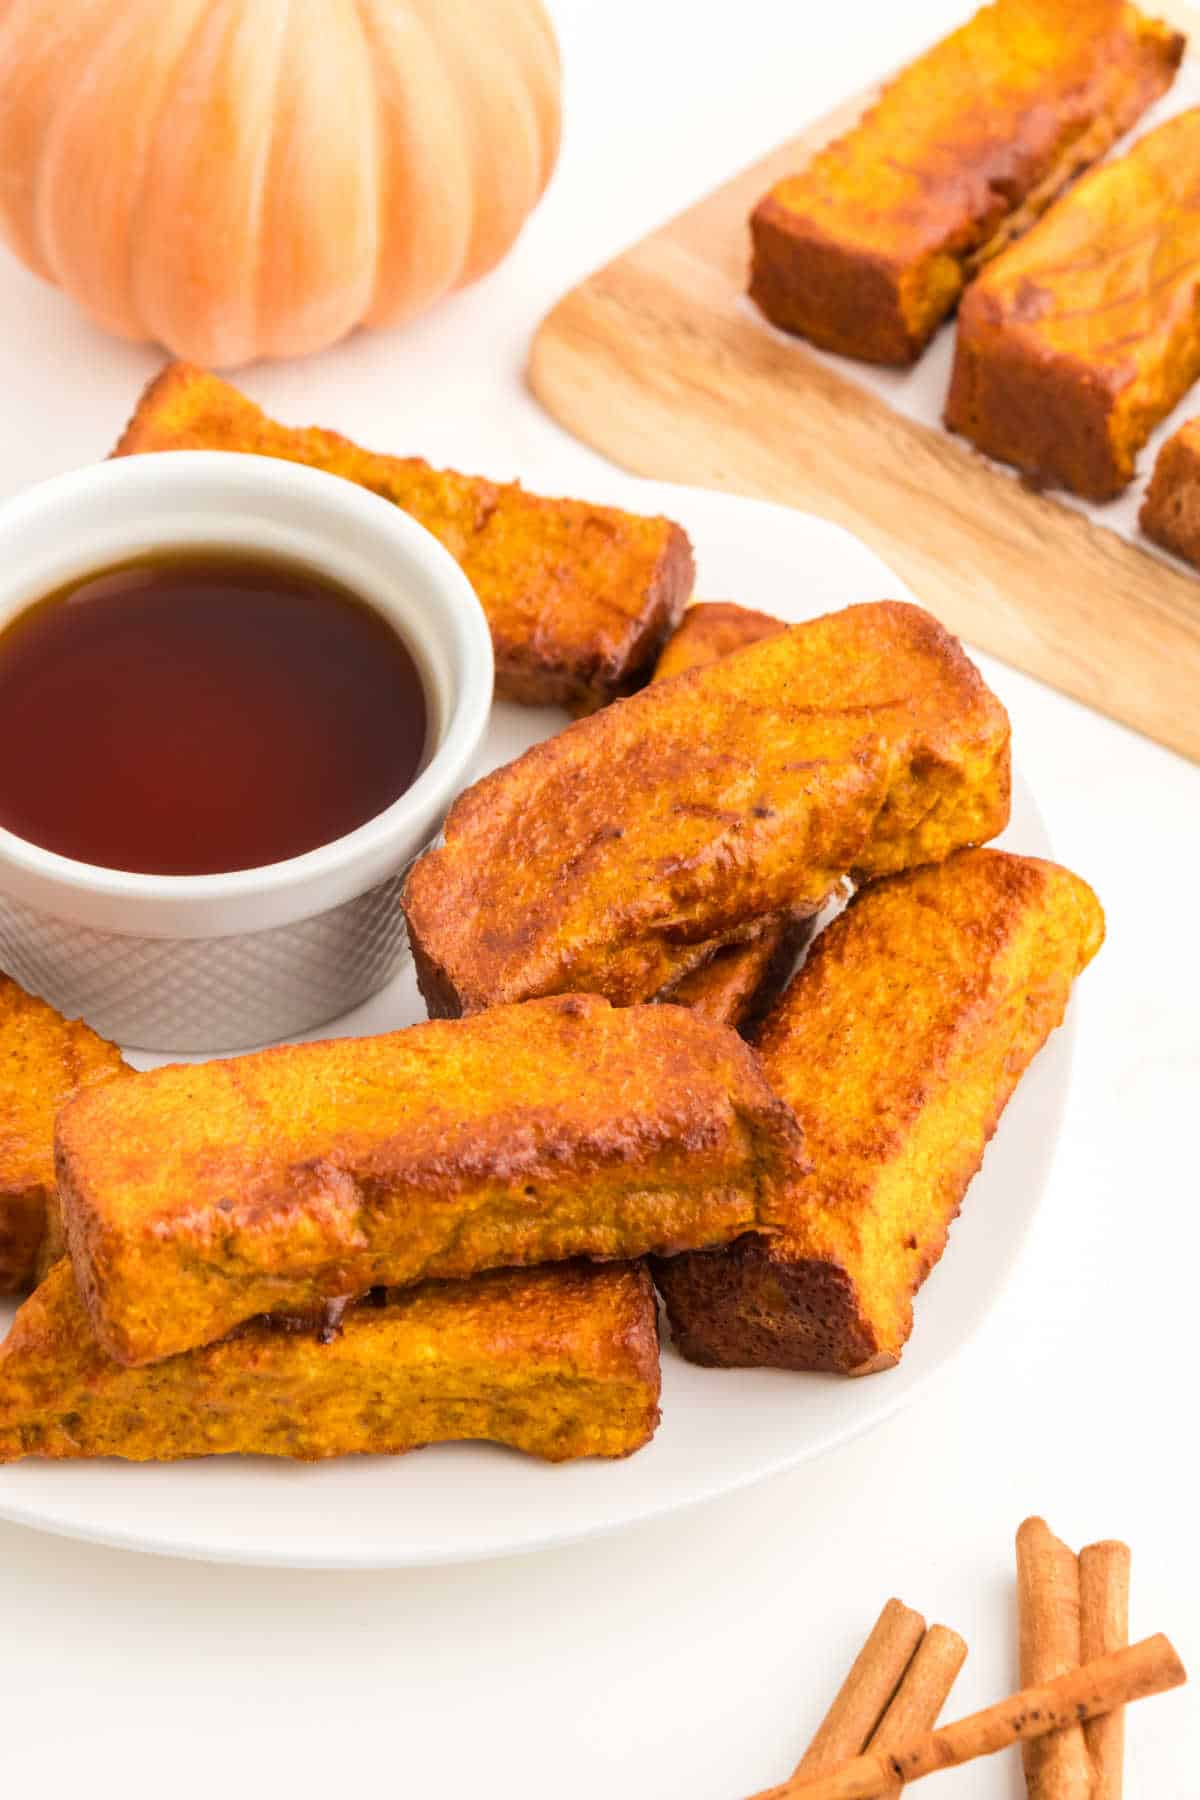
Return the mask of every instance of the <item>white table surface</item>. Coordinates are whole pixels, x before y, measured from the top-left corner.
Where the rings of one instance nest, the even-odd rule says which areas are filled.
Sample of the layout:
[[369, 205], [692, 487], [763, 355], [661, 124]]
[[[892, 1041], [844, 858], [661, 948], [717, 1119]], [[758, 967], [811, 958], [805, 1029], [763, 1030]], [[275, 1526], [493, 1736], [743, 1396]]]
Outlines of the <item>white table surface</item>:
[[[964, 1359], [893, 1423], [798, 1474], [621, 1536], [511, 1562], [377, 1576], [259, 1572], [111, 1553], [0, 1524], [0, 1792], [197, 1796], [365, 1791], [536, 1800], [735, 1800], [788, 1770], [882, 1601], [891, 1592], [964, 1632], [972, 1649], [952, 1705], [963, 1712], [1007, 1692], [1016, 1674], [1011, 1535], [1024, 1513], [1041, 1510], [1071, 1542], [1118, 1534], [1134, 1544], [1133, 1631], [1165, 1630], [1200, 1665], [1200, 1577], [1192, 1475], [1197, 1412], [1191, 1386], [1200, 1241], [1195, 1143], [1200, 1097], [1196, 928], [1200, 771], [1016, 673], [1001, 689], [1059, 856], [1094, 882], [1108, 910], [1110, 941], [1079, 989], [1076, 1081], [1049, 1197], [1016, 1280]], [[521, 387], [521, 364], [531, 327], [563, 288], [638, 234], [965, 15], [960, 0], [821, 6], [797, 0], [553, 0], [567, 63], [568, 129], [559, 175], [514, 255], [490, 280], [402, 336], [363, 337], [301, 366], [257, 369], [242, 379], [251, 394], [295, 422], [326, 422], [373, 443], [581, 494], [597, 461], [550, 424]], [[103, 340], [59, 297], [0, 260], [0, 494], [105, 453], [158, 354]], [[1200, 1791], [1200, 1709], [1189, 1691], [1133, 1709], [1127, 1795], [1182, 1800]], [[942, 1776], [931, 1794], [1014, 1800], [1023, 1792], [1015, 1755]]]

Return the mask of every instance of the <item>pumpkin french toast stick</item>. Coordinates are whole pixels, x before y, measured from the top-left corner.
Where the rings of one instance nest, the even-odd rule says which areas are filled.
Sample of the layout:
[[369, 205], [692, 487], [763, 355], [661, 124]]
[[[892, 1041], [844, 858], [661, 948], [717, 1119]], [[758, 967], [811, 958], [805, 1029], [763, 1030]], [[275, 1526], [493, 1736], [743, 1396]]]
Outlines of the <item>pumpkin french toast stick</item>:
[[1184, 38], [1123, 0], [996, 0], [904, 69], [854, 128], [818, 152], [805, 169], [779, 182], [753, 213], [751, 296], [770, 321], [827, 349], [872, 362], [901, 365], [914, 362], [978, 265], [1022, 233], [1072, 180], [1099, 158], [1170, 85], [1182, 55]]
[[573, 500], [544, 498], [518, 486], [433, 468], [426, 461], [371, 452], [330, 431], [279, 425], [229, 383], [189, 365], [174, 362], [149, 385], [113, 454], [199, 449], [248, 452], [293, 461], [349, 479], [392, 502], [436, 536], [464, 569], [487, 616], [495, 650], [497, 695], [528, 704], [560, 703], [584, 713], [641, 684], [691, 592], [695, 567], [687, 535], [673, 522]]
[[1013, 464], [1036, 480], [1102, 502], [1125, 489], [1135, 473], [1135, 457], [1153, 429], [1200, 375], [1200, 108], [1192, 108], [1145, 135], [1127, 154], [1091, 173], [1020, 242], [989, 266], [967, 292], [960, 313], [945, 423], [988, 454]]
[[954, 848], [991, 838], [1007, 823], [1009, 799], [1009, 730], [1007, 716], [959, 645], [928, 613], [907, 603], [883, 602], [852, 607], [784, 631], [645, 691], [545, 741], [468, 789], [450, 809], [443, 846], [419, 859], [402, 896], [421, 988], [432, 1014], [462, 1014], [541, 994], [587, 990], [624, 1005], [652, 997], [708, 960], [716, 946], [752, 939], [773, 913], [814, 914], [847, 875], [874, 876], [946, 857]]
[[[744, 1029], [769, 1006], [790, 973], [795, 959], [811, 929], [811, 919], [795, 919], [785, 912], [767, 919], [754, 939], [717, 949], [711, 958], [657, 997], [688, 1007], [716, 1022]], [[700, 602], [689, 607], [659, 656], [653, 678], [657, 682], [708, 664], [747, 645], [786, 629], [783, 622], [769, 615], [728, 602]]]
[[324, 1339], [265, 1319], [254, 1320], [221, 1341], [143, 1368], [126, 1368], [106, 1356], [95, 1337], [68, 1263], [62, 1261], [21, 1308], [0, 1351], [0, 1463], [35, 1456], [58, 1459], [112, 1456], [143, 1462], [236, 1452], [310, 1460], [354, 1453], [397, 1454], [439, 1441], [485, 1438], [551, 1461], [628, 1455], [650, 1439], [658, 1420], [659, 1368], [656, 1308], [645, 1266], [625, 1264], [495, 1272], [460, 1282], [431, 1282], [349, 1307], [337, 1333]]
[[616, 1011], [596, 997], [575, 996], [501, 1010], [467, 1022], [423, 1024], [383, 1036], [290, 1046], [194, 1067], [172, 1066], [83, 1097], [60, 1112], [56, 1136], [58, 1177], [70, 1256], [98, 1338], [108, 1353], [129, 1365], [153, 1361], [217, 1338], [257, 1313], [305, 1314], [367, 1289], [584, 1256], [612, 1261], [718, 1243], [771, 1221], [773, 1190], [803, 1165], [801, 1136], [789, 1108], [770, 1092], [753, 1052], [734, 1034], [675, 1006]]
[[15, 981], [0, 972], [0, 1294], [18, 1292], [30, 1286], [38, 1270], [55, 1190], [53, 1133], [55, 1116], [59, 1106], [75, 1093], [129, 1072], [118, 1049], [77, 1020], [67, 1020], [45, 1001], [25, 992]]
[[653, 680], [660, 681], [711, 663], [787, 628], [784, 622], [768, 614], [730, 602], [695, 602], [687, 608], [675, 629], [663, 646], [655, 666]]
[[792, 1103], [805, 1130], [812, 1171], [792, 1185], [782, 1203], [787, 1223], [768, 1240], [746, 1237], [725, 1251], [685, 1256], [655, 1266], [678, 1348], [697, 1363], [864, 1374], [894, 1365], [912, 1328], [912, 1297], [938, 1260], [963, 1197], [1021, 1074], [1063, 1016], [1072, 983], [1103, 942], [1103, 914], [1090, 888], [1066, 870], [1042, 861], [989, 850], [966, 850], [935, 866], [896, 876], [862, 890], [823, 933], [759, 1036], [764, 1068], [777, 1093]]
[[658, 1001], [683, 1006], [712, 1022], [733, 1027], [748, 1036], [784, 986], [803, 947], [811, 935], [816, 921], [812, 916], [796, 919], [783, 914], [771, 916], [755, 939], [718, 948], [708, 960], [656, 997]]
[[1166, 440], [1157, 455], [1152, 476], [1139, 512], [1139, 522], [1142, 532], [1161, 545], [1200, 569], [1200, 419], [1193, 418], [1185, 423]]

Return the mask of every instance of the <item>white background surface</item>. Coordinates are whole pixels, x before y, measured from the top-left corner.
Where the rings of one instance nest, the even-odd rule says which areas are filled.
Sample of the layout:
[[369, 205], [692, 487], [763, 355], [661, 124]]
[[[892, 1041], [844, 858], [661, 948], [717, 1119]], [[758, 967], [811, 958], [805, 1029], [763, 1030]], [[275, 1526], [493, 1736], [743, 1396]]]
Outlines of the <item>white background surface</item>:
[[[898, 1420], [799, 1474], [614, 1539], [509, 1563], [396, 1575], [296, 1575], [140, 1559], [0, 1526], [0, 1791], [201, 1796], [368, 1791], [551, 1800], [734, 1800], [787, 1771], [884, 1597], [892, 1592], [965, 1632], [972, 1650], [953, 1702], [962, 1711], [1007, 1692], [1015, 1672], [1010, 1538], [1023, 1513], [1041, 1509], [1071, 1541], [1120, 1534], [1134, 1543], [1133, 1630], [1167, 1629], [1194, 1665], [1200, 1657], [1200, 1584], [1195, 1523], [1194, 1290], [1200, 1240], [1195, 1143], [1200, 1064], [1195, 916], [1200, 775], [1178, 759], [1014, 673], [1000, 687], [1059, 856], [1093, 881], [1108, 909], [1110, 941], [1079, 989], [1076, 1082], [1048, 1200], [1016, 1280], [961, 1364]], [[514, 257], [494, 278], [400, 339], [363, 338], [304, 366], [254, 372], [244, 386], [287, 418], [332, 424], [373, 443], [581, 493], [596, 462], [544, 420], [519, 383], [529, 330], [563, 287], [643, 230], [963, 16], [954, 0], [911, 0], [907, 7], [744, 0], [555, 0], [568, 68], [568, 133], [560, 175]], [[6, 263], [0, 266], [0, 493], [104, 453], [157, 356], [101, 340], [60, 299]], [[1128, 1800], [1190, 1800], [1200, 1787], [1200, 1712], [1190, 1691], [1133, 1710]], [[933, 1795], [1014, 1800], [1023, 1792], [1015, 1756], [938, 1778]]]

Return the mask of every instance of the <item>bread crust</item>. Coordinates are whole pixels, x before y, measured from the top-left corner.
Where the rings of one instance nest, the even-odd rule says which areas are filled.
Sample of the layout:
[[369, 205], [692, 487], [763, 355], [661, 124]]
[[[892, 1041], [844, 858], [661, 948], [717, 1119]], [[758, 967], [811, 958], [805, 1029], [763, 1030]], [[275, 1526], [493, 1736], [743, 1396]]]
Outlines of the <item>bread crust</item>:
[[722, 1366], [759, 1366], [863, 1375], [895, 1365], [912, 1328], [912, 1298], [943, 1252], [951, 1223], [1019, 1077], [1063, 1015], [1073, 981], [1103, 941], [1103, 916], [1093, 892], [1075, 876], [1051, 863], [987, 850], [967, 850], [942, 863], [870, 885], [822, 935], [758, 1038], [764, 1067], [776, 1091], [793, 1105], [804, 1127], [812, 1168], [784, 1198], [785, 1224], [768, 1239], [747, 1236], [728, 1249], [655, 1264], [676, 1344], [693, 1361]]
[[774, 1192], [806, 1165], [792, 1110], [772, 1095], [753, 1052], [735, 1035], [675, 1006], [619, 1011], [588, 995], [499, 1009], [471, 1021], [419, 1025], [381, 1037], [295, 1045], [197, 1066], [172, 1066], [76, 1099], [57, 1118], [57, 1169], [70, 1255], [97, 1336], [107, 1353], [132, 1366], [216, 1340], [248, 1317], [267, 1313], [319, 1313], [327, 1301], [369, 1290], [584, 1256], [613, 1261], [729, 1241], [747, 1229], [771, 1226]]
[[954, 367], [944, 421], [986, 453], [1016, 466], [1040, 484], [1058, 486], [1095, 501], [1111, 500], [1134, 478], [1136, 455], [1155, 426], [1200, 375], [1200, 108], [1192, 108], [1145, 135], [1126, 155], [1090, 173], [1028, 236], [989, 266], [968, 290], [960, 310]]
[[854, 129], [820, 151], [806, 169], [778, 184], [753, 213], [751, 296], [770, 321], [831, 350], [873, 362], [903, 366], [915, 361], [978, 264], [1029, 227], [1070, 181], [1099, 158], [1171, 83], [1183, 52], [1184, 38], [1121, 0], [997, 0], [904, 69]]
[[1200, 569], [1200, 420], [1189, 420], [1169, 437], [1159, 450], [1152, 475], [1139, 514], [1140, 527], [1149, 538]]
[[724, 1251], [694, 1253], [654, 1265], [676, 1348], [690, 1361], [706, 1367], [775, 1367], [793, 1371], [850, 1374], [877, 1372], [894, 1365], [899, 1357], [881, 1350], [851, 1274], [831, 1257], [773, 1255], [761, 1239], [749, 1234]]
[[342, 476], [388, 499], [431, 531], [459, 562], [481, 601], [493, 638], [498, 696], [529, 705], [560, 704], [584, 714], [641, 685], [692, 591], [694, 560], [686, 533], [673, 522], [572, 500], [543, 498], [510, 484], [433, 469], [424, 460], [372, 453], [331, 431], [280, 426], [227, 382], [189, 365], [173, 362], [149, 384], [113, 455], [187, 449], [219, 449], [279, 457]]
[[873, 875], [941, 858], [964, 843], [984, 841], [1004, 827], [1010, 802], [1007, 716], [959, 645], [928, 613], [906, 603], [854, 606], [764, 639], [710, 665], [674, 677], [536, 746], [460, 795], [446, 821], [444, 846], [417, 861], [402, 895], [421, 988], [432, 1015], [454, 1015], [552, 992], [595, 991], [622, 1005], [650, 998], [707, 961], [718, 946], [755, 939], [770, 914], [814, 914], [849, 872]]
[[55, 1197], [53, 1129], [57, 1108], [75, 1093], [130, 1072], [118, 1049], [77, 1020], [67, 1020], [46, 1002], [24, 991], [14, 980], [0, 972], [0, 1294], [19, 1293], [32, 1286], [46, 1239], [48, 1214]]
[[31, 1456], [65, 1459], [111, 1456], [140, 1461], [238, 1453], [311, 1460], [350, 1454], [399, 1454], [431, 1443], [461, 1439], [487, 1439], [551, 1461], [628, 1455], [648, 1441], [658, 1422], [659, 1374], [657, 1315], [650, 1279], [643, 1266], [622, 1264], [497, 1272], [454, 1283], [431, 1283], [350, 1308], [332, 1336], [252, 1320], [223, 1341], [145, 1368], [127, 1369], [107, 1358], [95, 1338], [68, 1264], [63, 1262], [23, 1305], [0, 1352], [0, 1463]]

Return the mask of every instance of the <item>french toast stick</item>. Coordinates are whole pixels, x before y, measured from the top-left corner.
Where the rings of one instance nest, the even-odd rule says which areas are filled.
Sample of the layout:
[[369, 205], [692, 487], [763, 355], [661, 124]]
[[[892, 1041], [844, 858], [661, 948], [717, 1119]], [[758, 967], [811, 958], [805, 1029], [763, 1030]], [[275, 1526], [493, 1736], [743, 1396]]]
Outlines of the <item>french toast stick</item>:
[[660, 681], [711, 663], [749, 645], [787, 629], [785, 622], [766, 613], [730, 602], [694, 602], [687, 607], [675, 629], [663, 645], [654, 669], [653, 680]]
[[1154, 541], [1200, 569], [1200, 418], [1187, 421], [1169, 437], [1159, 450], [1139, 513], [1139, 523], [1143, 532]]
[[960, 311], [945, 423], [985, 453], [1016, 466], [1041, 485], [1058, 486], [1096, 502], [1116, 497], [1134, 477], [1136, 456], [1154, 428], [1200, 375], [1200, 108], [1191, 108], [1146, 134], [1125, 155], [1090, 173], [1020, 242], [994, 261], [967, 290]]
[[1122, 0], [995, 0], [901, 71], [853, 129], [819, 151], [806, 168], [778, 183], [753, 213], [751, 297], [770, 321], [827, 349], [871, 362], [904, 365], [915, 361], [977, 267], [1028, 228], [1074, 178], [1099, 159], [1172, 82], [1184, 48], [1183, 36]]
[[20, 1292], [33, 1284], [46, 1236], [48, 1211], [55, 1191], [53, 1133], [57, 1108], [74, 1093], [130, 1072], [118, 1049], [78, 1020], [67, 1020], [46, 1002], [26, 992], [8, 976], [0, 972], [0, 1294]]
[[173, 362], [148, 386], [113, 455], [201, 448], [246, 452], [294, 461], [349, 479], [394, 503], [433, 533], [459, 562], [479, 597], [493, 637], [498, 697], [530, 704], [561, 704], [586, 713], [641, 684], [691, 592], [695, 566], [686, 533], [674, 522], [567, 499], [549, 499], [508, 484], [433, 468], [423, 460], [372, 453], [330, 431], [279, 425], [229, 383], [190, 365]]
[[551, 1269], [494, 1272], [460, 1282], [431, 1282], [349, 1307], [337, 1333], [326, 1338], [258, 1318], [221, 1341], [143, 1368], [126, 1368], [107, 1357], [96, 1340], [68, 1263], [63, 1261], [22, 1306], [0, 1351], [0, 1463], [31, 1456], [59, 1459], [110, 1456], [139, 1461], [238, 1453], [311, 1460], [349, 1454], [398, 1454], [436, 1442], [466, 1439], [492, 1440], [550, 1461], [628, 1455], [649, 1440], [658, 1421], [659, 1369], [656, 1306], [644, 1265], [564, 1265]]
[[553, 992], [594, 991], [623, 1006], [652, 997], [709, 959], [717, 945], [752, 939], [773, 912], [815, 913], [847, 875], [869, 877], [944, 858], [955, 848], [995, 836], [1008, 820], [1009, 732], [1007, 716], [955, 639], [918, 606], [888, 601], [850, 607], [764, 639], [710, 665], [657, 684], [540, 744], [468, 789], [449, 811], [443, 846], [418, 859], [402, 894], [419, 982], [431, 1015], [454, 1015]]
[[196, 1066], [170, 1066], [80, 1098], [59, 1114], [56, 1137], [58, 1179], [71, 1260], [98, 1338], [106, 1352], [126, 1364], [148, 1363], [221, 1337], [246, 1318], [265, 1313], [319, 1313], [326, 1302], [370, 1289], [583, 1256], [610, 1261], [728, 1241], [749, 1228], [770, 1227], [774, 1189], [804, 1165], [801, 1135], [789, 1108], [770, 1092], [754, 1054], [736, 1035], [675, 1006], [617, 1010], [593, 996], [573, 996], [493, 1011], [472, 1021], [418, 1025], [380, 1037], [294, 1045]]
[[912, 1297], [938, 1260], [969, 1183], [1021, 1074], [1063, 1015], [1073, 980], [1099, 948], [1105, 928], [1099, 903], [1084, 882], [1054, 864], [991, 850], [966, 850], [937, 865], [893, 877], [863, 889], [817, 939], [804, 965], [762, 1029], [758, 1043], [769, 1080], [794, 1107], [806, 1133], [812, 1171], [792, 1186], [783, 1203], [788, 1223], [769, 1240], [746, 1237], [725, 1251], [681, 1257], [654, 1267], [678, 1348], [692, 1361], [718, 1366], [761, 1366], [862, 1375], [895, 1365], [912, 1328]]
[[[719, 947], [709, 959], [657, 997], [691, 1008], [712, 1021], [745, 1030], [770, 1005], [790, 973], [794, 960], [811, 930], [811, 921], [783, 913], [765, 920], [757, 936], [746, 943]], [[689, 607], [659, 656], [652, 680], [660, 681], [710, 663], [786, 628], [783, 622], [767, 614], [727, 602], [699, 602]]]
[[719, 948], [708, 960], [655, 998], [660, 1002], [683, 1006], [711, 1022], [735, 1028], [747, 1037], [784, 988], [801, 950], [812, 934], [816, 917], [794, 918], [787, 915], [772, 915], [755, 939]]

